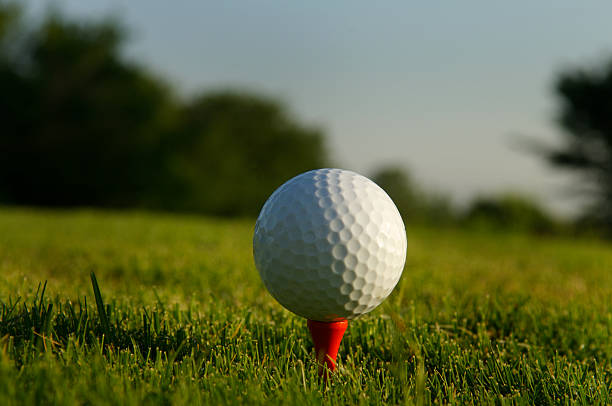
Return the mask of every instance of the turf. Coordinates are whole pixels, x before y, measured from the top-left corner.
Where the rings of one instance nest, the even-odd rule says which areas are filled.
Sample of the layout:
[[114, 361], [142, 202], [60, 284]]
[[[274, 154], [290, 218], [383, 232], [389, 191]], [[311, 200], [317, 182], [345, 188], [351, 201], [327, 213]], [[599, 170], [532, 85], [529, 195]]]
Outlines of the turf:
[[351, 323], [340, 348], [338, 373], [325, 385], [317, 377], [305, 321], [282, 309], [266, 292], [252, 263], [251, 238], [254, 222], [250, 219], [233, 221], [184, 216], [92, 211], [45, 211], [0, 209], [0, 404], [340, 404], [483, 404], [601, 404], [612, 403], [612, 245], [594, 241], [408, 227], [408, 259], [402, 280], [390, 298], [371, 314]]

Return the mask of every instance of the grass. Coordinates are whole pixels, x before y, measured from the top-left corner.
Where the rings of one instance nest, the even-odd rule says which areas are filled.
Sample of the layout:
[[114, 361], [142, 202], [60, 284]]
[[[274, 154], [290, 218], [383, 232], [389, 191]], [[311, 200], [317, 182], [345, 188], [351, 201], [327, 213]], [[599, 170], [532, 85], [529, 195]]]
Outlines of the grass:
[[306, 404], [483, 404], [612, 404], [612, 246], [594, 241], [488, 234], [458, 230], [408, 228], [409, 250], [403, 278], [391, 297], [373, 313], [350, 323], [339, 353], [339, 371], [326, 387], [318, 378], [305, 321], [282, 309], [266, 292], [253, 265], [251, 251], [252, 220], [229, 221], [196, 217], [90, 211], [62, 212], [0, 209], [0, 404]]

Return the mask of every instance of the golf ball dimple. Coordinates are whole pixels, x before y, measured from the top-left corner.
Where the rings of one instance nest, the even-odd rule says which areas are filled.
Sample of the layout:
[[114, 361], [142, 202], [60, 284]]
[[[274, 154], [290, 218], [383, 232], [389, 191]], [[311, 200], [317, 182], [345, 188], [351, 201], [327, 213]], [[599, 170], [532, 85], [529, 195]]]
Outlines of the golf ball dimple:
[[374, 309], [389, 295], [399, 280], [405, 263], [407, 245], [404, 224], [396, 207], [388, 195], [374, 182], [354, 172], [340, 169], [317, 169], [294, 177], [278, 188], [265, 203], [256, 222], [253, 243], [255, 264], [267, 289], [281, 305], [298, 315], [315, 321], [331, 321], [355, 318]]

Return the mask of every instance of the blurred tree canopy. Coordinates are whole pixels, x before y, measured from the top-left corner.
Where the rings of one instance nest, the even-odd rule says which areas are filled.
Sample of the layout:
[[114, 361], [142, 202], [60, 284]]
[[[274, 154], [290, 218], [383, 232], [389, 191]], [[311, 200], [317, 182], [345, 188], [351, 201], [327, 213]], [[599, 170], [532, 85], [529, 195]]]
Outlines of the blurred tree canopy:
[[0, 163], [3, 194], [16, 203], [57, 206], [78, 205], [128, 206], [143, 203], [152, 191], [150, 180], [160, 176], [157, 152], [162, 137], [167, 136], [171, 129], [174, 104], [164, 86], [137, 68], [121, 61], [117, 55], [122, 35], [117, 26], [110, 23], [83, 25], [63, 21], [54, 16], [26, 38], [15, 56], [2, 55], [0, 75], [0, 104], [2, 112], [2, 134], [0, 142], [3, 158]]
[[405, 221], [409, 223], [419, 223], [435, 225], [452, 224], [456, 219], [456, 215], [453, 211], [451, 203], [447, 197], [424, 191], [415, 183], [407, 171], [399, 167], [393, 166], [389, 166], [378, 170], [372, 178], [380, 187], [384, 189], [393, 200]]
[[508, 193], [497, 196], [481, 197], [475, 198], [466, 209], [459, 211], [454, 210], [449, 198], [442, 195], [426, 191], [419, 185], [415, 183], [407, 171], [397, 166], [389, 166], [381, 169], [373, 176], [373, 180], [386, 191], [395, 203], [406, 223], [439, 226], [458, 226], [481, 230], [498, 231], [507, 231], [537, 234], [552, 234], [568, 232], [565, 225], [553, 217], [532, 199], [518, 194]]
[[555, 88], [559, 101], [558, 123], [562, 130], [562, 146], [558, 148], [539, 147], [538, 149], [550, 163], [557, 167], [577, 173], [581, 178], [578, 192], [592, 197], [593, 203], [585, 215], [587, 223], [598, 224], [612, 233], [612, 59], [600, 67], [592, 68], [567, 70], [558, 77]]
[[468, 226], [480, 229], [503, 230], [510, 230], [520, 232], [527, 232], [537, 234], [551, 234], [561, 232], [562, 225], [554, 219], [542, 208], [532, 200], [526, 197], [515, 194], [505, 194], [497, 197], [481, 197], [474, 200], [463, 216], [463, 222]]
[[220, 215], [256, 213], [273, 190], [291, 177], [307, 170], [325, 166], [327, 159], [323, 136], [318, 130], [301, 126], [289, 117], [281, 105], [272, 100], [241, 93], [221, 92], [199, 96], [180, 110], [179, 130], [172, 142], [170, 161], [171, 174], [179, 181], [180, 210], [201, 210]]
[[25, 29], [17, 6], [0, 4], [0, 201], [13, 204], [64, 206], [144, 207], [171, 210], [182, 210], [229, 215], [255, 214], [274, 187], [301, 171], [325, 165], [327, 155], [322, 132], [298, 124], [278, 102], [250, 94], [227, 92], [204, 95], [186, 103], [178, 100], [166, 84], [137, 65], [123, 59], [120, 52], [125, 36], [121, 25], [113, 21], [75, 23], [57, 15], [49, 15], [36, 28]]

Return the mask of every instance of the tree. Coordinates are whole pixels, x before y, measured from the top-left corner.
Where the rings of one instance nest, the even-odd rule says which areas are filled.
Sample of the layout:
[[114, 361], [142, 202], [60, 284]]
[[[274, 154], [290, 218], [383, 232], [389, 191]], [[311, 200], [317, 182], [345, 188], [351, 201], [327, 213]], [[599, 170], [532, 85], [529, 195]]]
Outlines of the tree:
[[555, 166], [579, 174], [581, 181], [581, 189], [592, 198], [592, 204], [585, 215], [603, 226], [612, 233], [612, 59], [599, 68], [566, 70], [556, 80], [556, 93], [559, 99], [558, 122], [562, 130], [562, 146], [558, 148], [546, 148], [542, 149], [547, 160]]
[[160, 177], [159, 146], [163, 137], [169, 134], [176, 107], [165, 86], [138, 67], [125, 62], [119, 57], [119, 48], [123, 38], [121, 27], [112, 22], [81, 24], [66, 21], [58, 16], [49, 16], [40, 27], [27, 34], [16, 53], [5, 46], [0, 57], [0, 152], [0, 187], [6, 200], [19, 204], [54, 206], [94, 205], [99, 206], [131, 206], [143, 204], [154, 191], [154, 179]]
[[392, 199], [400, 212], [405, 219], [411, 221], [420, 215], [420, 209], [421, 203], [419, 193], [412, 179], [407, 172], [397, 167], [387, 167], [381, 169], [372, 176], [373, 181], [379, 185]]
[[228, 215], [252, 215], [257, 213], [267, 196], [282, 182], [303, 171], [327, 165], [327, 155], [322, 132], [297, 122], [279, 102], [257, 95], [238, 92], [220, 92], [202, 95], [188, 102], [177, 100], [166, 85], [141, 67], [122, 58], [120, 50], [125, 38], [121, 25], [114, 21], [77, 23], [56, 15], [49, 16], [36, 29], [24, 30], [19, 17], [19, 7], [0, 5], [0, 203], [52, 206], [138, 207]]
[[474, 200], [464, 215], [464, 222], [468, 225], [479, 228], [525, 232], [529, 232], [539, 234], [552, 234], [560, 231], [561, 227], [547, 212], [531, 199], [515, 194], [506, 194], [496, 197], [479, 197]]
[[449, 199], [443, 196], [425, 192], [413, 181], [408, 172], [398, 167], [387, 167], [381, 169], [373, 175], [373, 179], [393, 200], [405, 221], [425, 223], [434, 225], [449, 224], [454, 221], [454, 214]]
[[293, 119], [278, 102], [248, 93], [227, 91], [200, 95], [182, 109], [180, 117], [181, 128], [172, 146], [173, 155], [170, 165], [182, 189], [179, 209], [203, 211], [223, 215], [249, 215], [256, 214], [272, 191], [286, 180], [304, 171], [326, 166], [327, 154], [322, 133], [318, 129], [302, 126]]

